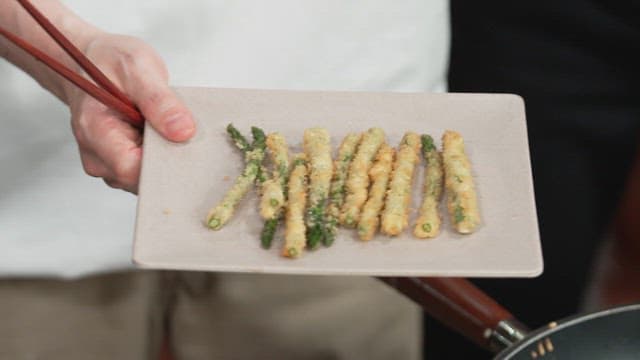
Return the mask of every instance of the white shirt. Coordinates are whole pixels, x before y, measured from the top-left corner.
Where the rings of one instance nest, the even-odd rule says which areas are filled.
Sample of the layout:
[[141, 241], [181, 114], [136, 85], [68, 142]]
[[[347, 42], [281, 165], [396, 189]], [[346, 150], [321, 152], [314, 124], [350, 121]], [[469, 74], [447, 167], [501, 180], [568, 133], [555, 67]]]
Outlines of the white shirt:
[[[449, 41], [449, 16], [447, 0], [371, 0], [367, 1], [345, 0], [182, 0], [116, 0], [104, 1], [66, 0], [67, 6], [90, 22], [108, 31], [136, 36], [151, 44], [166, 61], [173, 86], [199, 86], [331, 90], [408, 91], [445, 91]], [[6, 62], [0, 62], [0, 230], [0, 276], [43, 276], [76, 277], [93, 273], [120, 270], [131, 267], [131, 253], [136, 200], [133, 195], [109, 188], [99, 179], [91, 178], [83, 173], [76, 145], [70, 130], [68, 109], [34, 81]]]

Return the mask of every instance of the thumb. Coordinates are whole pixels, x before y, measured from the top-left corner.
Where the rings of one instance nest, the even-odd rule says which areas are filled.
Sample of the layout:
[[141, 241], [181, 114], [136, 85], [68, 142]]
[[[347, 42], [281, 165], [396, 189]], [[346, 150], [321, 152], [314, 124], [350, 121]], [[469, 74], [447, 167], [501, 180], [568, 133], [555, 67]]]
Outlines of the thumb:
[[155, 130], [168, 140], [176, 142], [181, 142], [189, 139], [195, 134], [195, 124], [192, 114], [166, 83], [160, 80], [154, 81], [147, 80], [143, 83], [139, 83], [135, 92], [132, 96], [134, 101], [137, 105], [147, 121]]

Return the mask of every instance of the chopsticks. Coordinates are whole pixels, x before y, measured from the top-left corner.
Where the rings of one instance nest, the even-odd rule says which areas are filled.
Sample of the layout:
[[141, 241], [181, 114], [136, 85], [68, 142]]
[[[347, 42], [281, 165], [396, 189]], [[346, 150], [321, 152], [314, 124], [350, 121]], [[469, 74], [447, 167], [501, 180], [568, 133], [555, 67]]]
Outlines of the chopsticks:
[[40, 12], [27, 0], [17, 0], [25, 9], [42, 27], [69, 55], [102, 88], [97, 86], [85, 78], [79, 75], [64, 65], [33, 46], [28, 42], [0, 26], [0, 34], [60, 75], [74, 84], [105, 105], [123, 114], [130, 124], [138, 128], [143, 128], [144, 118], [132, 102], [75, 46]]

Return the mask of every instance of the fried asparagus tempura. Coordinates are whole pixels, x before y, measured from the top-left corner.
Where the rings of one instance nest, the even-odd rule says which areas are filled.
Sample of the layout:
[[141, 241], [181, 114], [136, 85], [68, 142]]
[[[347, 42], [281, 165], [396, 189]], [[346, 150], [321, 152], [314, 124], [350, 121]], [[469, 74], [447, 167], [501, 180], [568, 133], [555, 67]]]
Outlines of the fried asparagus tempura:
[[447, 207], [454, 227], [459, 233], [466, 234], [473, 232], [480, 222], [476, 191], [471, 173], [470, 163], [465, 153], [463, 137], [455, 131], [446, 130], [442, 137], [443, 147], [443, 158], [445, 178], [445, 186], [447, 194]]
[[414, 235], [419, 238], [433, 238], [439, 234], [441, 222], [441, 217], [438, 208], [443, 189], [443, 177], [442, 158], [435, 146], [432, 137], [428, 135], [421, 135], [422, 145], [422, 151], [426, 162], [425, 169], [424, 191], [422, 204], [419, 210], [419, 213], [414, 230]]
[[266, 144], [273, 166], [272, 177], [264, 182], [260, 205], [260, 213], [263, 219], [268, 220], [276, 217], [280, 209], [284, 206], [285, 198], [284, 190], [286, 185], [286, 180], [289, 166], [288, 149], [285, 139], [280, 133], [272, 133], [267, 136], [266, 140]]
[[214, 230], [219, 230], [232, 216], [239, 202], [251, 188], [260, 172], [265, 152], [265, 137], [264, 132], [260, 129], [253, 126], [251, 130], [253, 134], [254, 140], [251, 146], [247, 146], [247, 142], [230, 123], [227, 130], [237, 147], [244, 151], [246, 164], [243, 173], [237, 177], [231, 189], [225, 195], [223, 199], [218, 205], [211, 209], [207, 216], [206, 221], [208, 227]]
[[314, 248], [329, 235], [327, 229], [327, 218], [326, 211], [328, 202], [331, 180], [333, 173], [333, 165], [331, 155], [331, 147], [329, 135], [327, 130], [322, 128], [312, 128], [305, 130], [303, 138], [303, 146], [305, 154], [307, 158], [309, 170], [309, 204], [306, 215], [307, 237], [307, 244], [310, 249]]
[[371, 240], [377, 230], [379, 223], [379, 215], [384, 205], [384, 201], [390, 176], [392, 171], [393, 161], [395, 150], [385, 143], [380, 148], [376, 156], [376, 160], [369, 173], [372, 183], [368, 199], [362, 209], [358, 225], [358, 234], [361, 240]]
[[416, 165], [419, 159], [419, 153], [421, 145], [420, 138], [418, 134], [411, 132], [407, 132], [404, 136], [399, 147], [394, 165], [390, 184], [385, 203], [385, 207], [382, 215], [381, 226], [381, 231], [386, 234], [394, 236], [400, 234], [408, 225], [409, 208], [410, 202], [413, 177]]
[[264, 248], [269, 248], [273, 239], [278, 224], [284, 215], [284, 208], [286, 201], [286, 188], [289, 171], [289, 156], [288, 147], [285, 138], [279, 133], [272, 133], [267, 136], [266, 143], [271, 159], [273, 167], [272, 178], [264, 182], [262, 189], [262, 194], [260, 208], [261, 215], [265, 221], [261, 235], [261, 243]]
[[375, 156], [384, 141], [385, 135], [383, 130], [379, 128], [371, 128], [363, 135], [353, 160], [350, 165], [346, 185], [346, 196], [344, 204], [341, 210], [339, 222], [345, 226], [354, 227], [358, 224], [361, 209], [367, 199], [369, 183], [369, 178], [368, 174], [373, 162]]
[[325, 245], [329, 246], [335, 237], [337, 230], [338, 221], [340, 214], [340, 210], [344, 203], [345, 195], [345, 183], [347, 178], [349, 167], [356, 151], [357, 146], [361, 138], [361, 134], [351, 133], [344, 138], [338, 150], [337, 156], [334, 162], [334, 172], [331, 184], [330, 195], [330, 202], [328, 212], [328, 228], [330, 236], [325, 239]]
[[306, 195], [307, 177], [307, 171], [306, 158], [304, 154], [298, 154], [294, 157], [293, 168], [289, 177], [288, 186], [288, 205], [286, 211], [286, 219], [285, 242], [282, 252], [282, 256], [293, 258], [300, 257], [306, 244], [306, 230], [304, 218], [307, 194]]

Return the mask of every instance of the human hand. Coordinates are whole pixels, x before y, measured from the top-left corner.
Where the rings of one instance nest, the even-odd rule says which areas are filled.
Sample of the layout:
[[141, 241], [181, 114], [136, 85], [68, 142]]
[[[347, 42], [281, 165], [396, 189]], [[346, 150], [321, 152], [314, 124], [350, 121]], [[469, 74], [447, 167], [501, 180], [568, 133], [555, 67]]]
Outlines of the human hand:
[[[163, 62], [151, 47], [138, 39], [126, 36], [103, 33], [99, 33], [89, 42], [84, 50], [88, 58], [117, 86], [135, 103], [145, 118], [147, 123], [166, 139], [176, 142], [186, 141], [195, 134], [195, 125], [191, 113], [168, 86], [168, 72]], [[65, 89], [67, 101], [71, 112], [72, 130], [78, 144], [83, 167], [86, 173], [92, 176], [102, 178], [109, 186], [126, 190], [133, 193], [137, 193], [142, 154], [142, 133], [128, 124], [120, 114], [110, 109], [76, 87], [69, 84]]]

